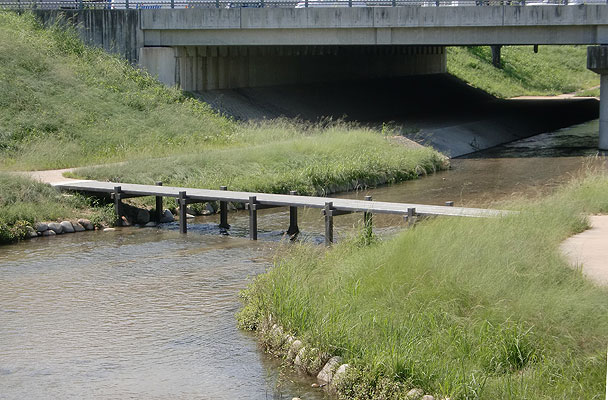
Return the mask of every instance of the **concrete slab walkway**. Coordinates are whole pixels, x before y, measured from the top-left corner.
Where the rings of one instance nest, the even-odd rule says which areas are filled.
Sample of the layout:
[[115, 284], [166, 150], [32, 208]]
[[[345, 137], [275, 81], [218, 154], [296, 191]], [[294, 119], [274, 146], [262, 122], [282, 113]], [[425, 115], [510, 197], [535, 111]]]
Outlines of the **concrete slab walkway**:
[[575, 268], [582, 268], [582, 271], [585, 276], [596, 283], [603, 286], [608, 286], [608, 215], [589, 216], [591, 228], [583, 232], [569, 238], [560, 245], [561, 250]]

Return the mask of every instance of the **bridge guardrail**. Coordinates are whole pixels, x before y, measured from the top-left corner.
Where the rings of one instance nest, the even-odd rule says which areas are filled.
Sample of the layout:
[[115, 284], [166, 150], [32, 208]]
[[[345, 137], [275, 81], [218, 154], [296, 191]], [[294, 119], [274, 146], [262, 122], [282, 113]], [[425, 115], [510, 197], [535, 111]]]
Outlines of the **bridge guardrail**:
[[429, 7], [478, 6], [489, 6], [512, 5], [522, 6], [529, 5], [568, 5], [591, 4], [608, 4], [608, 0], [296, 0], [229, 0], [116, 0], [55, 0], [51, 1], [43, 0], [8, 0], [0, 1], [0, 9], [14, 10], [56, 9], [63, 10], [94, 9], [181, 9], [204, 8], [324, 8], [351, 7], [391, 7], [412, 6]]

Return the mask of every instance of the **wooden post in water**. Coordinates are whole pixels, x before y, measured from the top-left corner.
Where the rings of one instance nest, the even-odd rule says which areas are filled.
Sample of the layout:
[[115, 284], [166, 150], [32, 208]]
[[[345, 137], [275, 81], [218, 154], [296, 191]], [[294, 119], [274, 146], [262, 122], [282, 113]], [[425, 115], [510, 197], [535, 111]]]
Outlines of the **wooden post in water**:
[[[156, 201], [156, 206], [155, 204], [156, 212], [156, 222], [160, 224], [163, 214], [163, 197], [161, 196], [157, 196], [155, 197]], [[161, 181], [158, 181], [154, 184], [157, 186], [161, 186], [163, 185]]]
[[117, 218], [115, 223], [117, 227], [122, 225], [122, 211], [121, 186], [115, 186], [114, 189], [113, 195], [114, 197], [115, 211]]
[[[366, 241], [370, 241], [373, 235], [372, 220], [372, 213], [370, 212], [364, 212], [364, 227], [365, 231], [364, 232]], [[372, 196], [365, 196], [365, 201], [370, 201], [372, 200]]]
[[[219, 226], [220, 230], [224, 233], [229, 229], [230, 229], [230, 225], [228, 223], [228, 217], [227, 213], [228, 211], [227, 206], [227, 202], [225, 201], [220, 201], [220, 222]], [[227, 186], [220, 186], [220, 190], [223, 191], [227, 191]]]
[[249, 224], [249, 232], [250, 240], [257, 240], [257, 203], [256, 196], [249, 196], [249, 215], [250, 219]]
[[[290, 206], [289, 208], [290, 218], [290, 222], [289, 227], [287, 231], [287, 234], [291, 236], [297, 235], [300, 231], [299, 230], [297, 218], [297, 207], [295, 206]], [[290, 195], [298, 195], [297, 191], [290, 191]]]
[[416, 215], [416, 209], [414, 208], [408, 208], [407, 211], [407, 216], [405, 216], [406, 221], [408, 226], [413, 226], [414, 222], [414, 219]]
[[187, 233], [187, 198], [186, 191], [180, 191], [178, 199], [179, 209], [180, 229], [180, 233], [185, 234]]
[[333, 202], [326, 202], [324, 207], [325, 219], [325, 245], [330, 247], [333, 242]]

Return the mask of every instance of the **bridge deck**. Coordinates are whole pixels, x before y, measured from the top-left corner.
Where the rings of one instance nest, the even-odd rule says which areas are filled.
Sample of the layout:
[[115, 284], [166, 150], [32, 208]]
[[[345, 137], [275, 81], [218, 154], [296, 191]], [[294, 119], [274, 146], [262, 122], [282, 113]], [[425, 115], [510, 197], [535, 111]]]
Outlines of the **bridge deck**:
[[406, 203], [399, 203], [320, 197], [242, 192], [162, 186], [91, 181], [77, 181], [69, 183], [60, 183], [55, 186], [63, 190], [91, 192], [113, 193], [115, 187], [120, 186], [122, 195], [133, 196], [158, 196], [179, 198], [179, 192], [186, 192], [187, 202], [216, 201], [236, 202], [248, 204], [252, 196], [256, 196], [256, 204], [264, 206], [279, 206], [325, 208], [326, 203], [332, 202], [332, 209], [337, 211], [352, 212], [364, 212], [407, 215], [409, 209], [415, 208], [417, 215], [457, 216], [468, 217], [495, 217], [508, 214], [507, 211], [473, 208], [441, 206]]

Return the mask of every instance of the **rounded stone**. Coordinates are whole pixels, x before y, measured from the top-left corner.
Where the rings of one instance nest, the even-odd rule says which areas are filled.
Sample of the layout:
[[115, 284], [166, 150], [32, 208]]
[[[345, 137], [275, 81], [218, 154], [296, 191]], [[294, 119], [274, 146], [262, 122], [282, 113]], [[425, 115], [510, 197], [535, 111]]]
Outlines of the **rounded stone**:
[[45, 223], [36, 223], [35, 225], [35, 229], [37, 232], [41, 232], [41, 233], [49, 229], [47, 224]]
[[288, 351], [287, 358], [289, 361], [293, 361], [295, 357], [296, 357], [300, 350], [303, 346], [303, 343], [299, 340], [295, 339], [292, 343]]
[[27, 231], [27, 237], [29, 238], [33, 238], [38, 236], [38, 232], [33, 228], [30, 226], [28, 226], [26, 227]]
[[55, 231], [54, 231], [50, 229], [42, 232], [42, 236], [54, 236], [56, 235]]
[[161, 215], [160, 223], [166, 223], [173, 222], [174, 220], [174, 216], [172, 212], [170, 210], [166, 209], [165, 209], [162, 216]]
[[94, 230], [95, 228], [91, 221], [87, 219], [78, 219], [77, 223], [78, 222], [81, 225], [87, 230]]
[[51, 230], [56, 234], [61, 234], [62, 232], [62, 226], [60, 223], [54, 222], [52, 222], [48, 224], [48, 229]]
[[104, 227], [103, 232], [111, 232], [117, 230], [114, 228], [105, 228]]
[[85, 227], [79, 223], [77, 222], [72, 222], [72, 225], [75, 232], [79, 232], [86, 231]]
[[434, 400], [434, 396], [430, 395], [424, 395], [421, 400]]
[[150, 220], [150, 214], [147, 210], [143, 209], [139, 209], [141, 210], [138, 210], [136, 218], [137, 222], [138, 223], [143, 225], [147, 224]]
[[295, 366], [300, 368], [304, 367], [304, 358], [306, 354], [306, 347], [302, 347], [295, 357], [294, 364]]
[[319, 373], [318, 372], [317, 378], [319, 381], [326, 382], [330, 382], [333, 378], [334, 373], [338, 368], [342, 362], [342, 358], [338, 356], [333, 356], [335, 357], [330, 358]]
[[417, 400], [421, 398], [424, 394], [424, 392], [422, 389], [418, 388], [414, 388], [407, 392], [406, 399], [411, 400]]
[[62, 232], [65, 233], [74, 233], [75, 231], [73, 226], [71, 222], [69, 221], [62, 221], [60, 224], [62, 228]]

